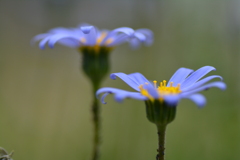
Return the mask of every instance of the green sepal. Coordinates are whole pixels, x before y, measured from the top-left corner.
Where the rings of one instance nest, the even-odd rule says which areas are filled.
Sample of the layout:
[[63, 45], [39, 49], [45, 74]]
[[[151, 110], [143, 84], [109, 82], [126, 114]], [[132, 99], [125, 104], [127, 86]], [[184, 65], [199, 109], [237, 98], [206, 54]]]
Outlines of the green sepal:
[[87, 46], [83, 46], [85, 47], [81, 47], [80, 50], [82, 53], [82, 68], [84, 72], [94, 85], [94, 86], [98, 86], [101, 82], [104, 77], [105, 77], [109, 70], [109, 53], [111, 50], [111, 49], [107, 47], [93, 46], [94, 47]]
[[155, 100], [151, 101], [152, 100], [147, 100], [146, 102], [145, 100], [146, 108], [146, 112], [148, 120], [153, 123], [160, 127], [161, 126], [165, 126], [174, 120], [176, 113], [176, 106], [170, 106], [166, 104], [166, 103], [159, 100]]

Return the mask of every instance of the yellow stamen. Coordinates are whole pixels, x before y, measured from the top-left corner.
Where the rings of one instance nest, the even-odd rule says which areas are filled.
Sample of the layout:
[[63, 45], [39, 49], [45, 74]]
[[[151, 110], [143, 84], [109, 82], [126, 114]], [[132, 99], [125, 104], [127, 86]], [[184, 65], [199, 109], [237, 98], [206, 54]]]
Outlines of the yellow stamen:
[[99, 45], [107, 35], [107, 33], [106, 32], [102, 32], [100, 36], [98, 37], [96, 41], [96, 45]]
[[80, 40], [81, 44], [82, 42], [83, 44], [80, 48], [80, 50], [89, 50], [87, 51], [92, 52], [99, 53], [101, 49], [105, 49], [103, 50], [108, 51], [109, 49], [109, 51], [113, 49], [113, 47], [111, 47], [105, 46], [113, 42], [114, 40], [113, 38], [109, 38], [102, 44], [101, 44], [106, 37], [108, 33], [109, 32], [102, 32], [98, 37], [96, 40], [96, 44], [93, 46], [84, 46], [84, 43], [85, 45], [87, 41], [83, 36]]
[[[167, 86], [167, 81], [165, 80], [161, 81], [159, 86], [157, 86], [157, 80], [156, 82], [154, 79], [153, 84], [159, 94], [159, 98], [160, 102], [163, 102], [164, 100], [164, 96], [167, 95], [172, 94], [170, 95], [178, 94], [182, 92], [180, 89], [180, 84], [176, 85], [178, 86], [173, 86], [174, 82], [170, 82], [170, 84], [171, 85]], [[147, 90], [143, 88], [143, 84], [139, 86], [140, 92], [143, 95], [147, 97], [151, 100], [154, 100], [154, 98], [149, 94]], [[144, 84], [149, 84], [147, 83], [146, 83]]]
[[154, 87], [157, 88], [157, 81], [155, 80], [152, 82], [154, 83]]
[[113, 38], [109, 38], [105, 41], [105, 45], [107, 45], [111, 44], [114, 40]]
[[154, 99], [148, 92], [147, 90], [143, 88], [143, 85], [141, 85], [139, 86], [140, 92], [143, 96], [144, 96], [148, 97], [152, 102]]
[[85, 43], [86, 43], [86, 39], [84, 38], [82, 38], [81, 37], [80, 42]]

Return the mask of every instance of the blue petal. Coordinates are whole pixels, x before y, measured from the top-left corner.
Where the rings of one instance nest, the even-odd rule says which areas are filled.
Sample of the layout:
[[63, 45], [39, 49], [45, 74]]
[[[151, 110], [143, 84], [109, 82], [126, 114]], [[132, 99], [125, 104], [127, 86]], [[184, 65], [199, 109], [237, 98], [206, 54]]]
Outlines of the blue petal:
[[48, 43], [50, 48], [53, 48], [56, 42], [60, 40], [65, 38], [69, 39], [73, 39], [77, 41], [78, 39], [79, 41], [80, 37], [77, 37], [73, 35], [65, 34], [58, 34], [54, 36], [52, 36], [52, 37], [49, 41]]
[[206, 83], [215, 78], [220, 78], [222, 80], [224, 79], [220, 76], [216, 75], [212, 75], [212, 76], [207, 77], [197, 82], [189, 87], [184, 87], [186, 88], [182, 89], [183, 93], [185, 91], [193, 90], [191, 89], [196, 89], [196, 88], [201, 86]]
[[95, 26], [81, 26], [80, 28], [84, 34], [89, 34], [94, 27]]
[[135, 72], [137, 73], [132, 73], [127, 75], [132, 78], [132, 79], [138, 83], [138, 85], [145, 84], [145, 83], [149, 83], [150, 85], [150, 83], [141, 73]]
[[45, 49], [45, 45], [51, 38], [51, 36], [49, 36], [40, 41], [39, 46], [40, 49]]
[[211, 71], [216, 70], [214, 67], [210, 66], [205, 66], [201, 68], [194, 72], [188, 77], [186, 79], [181, 85], [181, 88], [184, 89], [186, 87], [190, 87], [188, 86], [192, 85], [204, 76]]
[[144, 96], [137, 92], [130, 92], [124, 91], [126, 92], [120, 92], [122, 93], [115, 94], [115, 99], [117, 102], [121, 102], [126, 98], [130, 98], [138, 100], [142, 100], [143, 101], [148, 100], [148, 98]]
[[187, 76], [193, 72], [193, 70], [186, 68], [179, 68], [170, 79], [168, 82], [167, 86], [170, 86], [170, 82], [174, 82], [173, 85], [173, 86], [177, 86], [177, 85], [182, 83], [186, 78]]
[[132, 78], [130, 74], [130, 76], [124, 73], [120, 73], [121, 72], [117, 73], [112, 73], [110, 76], [111, 79], [115, 80], [117, 76], [118, 77], [121, 79], [131, 87], [137, 91], [141, 91], [139, 89], [139, 85], [143, 84], [144, 83], [139, 84], [138, 81], [135, 80], [133, 75]]
[[68, 39], [62, 39], [58, 41], [58, 43], [72, 48], [76, 48], [80, 46], [80, 42], [79, 41], [75, 39], [71, 39], [67, 38]]
[[128, 37], [128, 36], [124, 34], [119, 34], [121, 35], [118, 35], [110, 37], [110, 35], [107, 39], [106, 37], [106, 41], [108, 38], [112, 38], [113, 39], [113, 43], [112, 41], [109, 45], [108, 43], [108, 46], [114, 46], [119, 45], [127, 41]]
[[190, 91], [183, 92], [180, 94], [184, 97], [188, 96], [192, 94], [194, 94], [203, 90], [206, 90], [213, 87], [216, 87], [222, 90], [225, 90], [226, 88], [226, 84], [222, 82], [213, 82], [208, 84], [207, 84], [197, 88]]
[[201, 94], [195, 94], [191, 95], [184, 98], [187, 98], [191, 100], [197, 105], [200, 107], [204, 107], [206, 103], [206, 98]]
[[98, 33], [97, 27], [96, 29], [94, 26], [85, 26], [81, 27], [82, 32], [85, 34], [84, 36], [86, 40], [86, 45], [93, 46], [97, 43], [96, 42]]
[[136, 49], [139, 48], [141, 43], [139, 39], [135, 38], [131, 38], [131, 40], [129, 40], [130, 46], [132, 49]]
[[135, 31], [131, 28], [127, 27], [121, 27], [116, 29], [115, 28], [112, 32], [114, 33], [115, 31], [115, 33], [118, 32], [124, 33], [130, 36], [133, 35]]
[[51, 36], [53, 35], [48, 33], [45, 33], [37, 35], [32, 39], [33, 42], [38, 41], [45, 38], [49, 36]]
[[158, 93], [156, 88], [150, 83], [148, 84], [143, 85], [143, 88], [147, 90], [150, 95], [155, 99], [156, 99], [160, 98], [159, 93]]
[[153, 32], [151, 30], [147, 29], [139, 29], [134, 32], [139, 32], [145, 35], [146, 39], [145, 40], [145, 44], [147, 45], [151, 45], [153, 42], [153, 38], [154, 40], [153, 36]]
[[137, 92], [131, 92], [115, 88], [107, 87], [103, 88], [102, 88], [97, 91], [96, 94], [97, 98], [101, 93], [106, 93], [102, 96], [101, 101], [103, 103], [107, 103], [104, 100], [105, 97], [109, 94], [115, 94], [115, 100], [119, 102], [121, 102], [126, 98], [131, 98], [139, 100], [147, 100], [147, 97], [144, 96]]
[[144, 42], [146, 39], [145, 35], [139, 32], [135, 32], [134, 34], [134, 38], [135, 37], [141, 41], [142, 42]]
[[168, 95], [164, 96], [164, 102], [166, 103], [171, 107], [176, 107], [180, 99], [179, 95]]

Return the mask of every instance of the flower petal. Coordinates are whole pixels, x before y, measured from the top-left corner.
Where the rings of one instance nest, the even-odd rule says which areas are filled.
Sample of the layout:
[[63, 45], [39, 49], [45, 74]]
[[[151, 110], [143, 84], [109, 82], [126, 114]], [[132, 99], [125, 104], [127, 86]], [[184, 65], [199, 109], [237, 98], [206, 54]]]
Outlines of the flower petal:
[[151, 96], [152, 97], [155, 99], [161, 98], [159, 96], [159, 94], [155, 87], [150, 83], [149, 84], [145, 84], [144, 83], [143, 88], [147, 90], [147, 91]]
[[179, 68], [170, 79], [168, 82], [167, 86], [170, 86], [170, 82], [174, 82], [173, 85], [173, 86], [177, 86], [177, 85], [182, 83], [186, 78], [187, 76], [193, 72], [193, 71], [192, 69], [184, 68]]
[[200, 107], [204, 107], [206, 103], [206, 98], [201, 94], [195, 94], [185, 97], [186, 98], [192, 100], [196, 105]]
[[148, 80], [140, 73], [136, 72], [134, 73], [129, 74], [127, 75], [131, 77], [129, 78], [131, 78], [139, 84], [137, 85], [146, 84], [144, 83], [149, 83], [150, 84], [149, 80]]
[[51, 36], [47, 36], [49, 37], [46, 37], [42, 40], [40, 41], [39, 46], [40, 49], [45, 49], [45, 45], [51, 38]]
[[192, 85], [204, 76], [211, 71], [216, 70], [214, 67], [210, 66], [205, 66], [201, 68], [194, 72], [188, 77], [186, 79], [183, 83], [182, 81], [181, 88], [181, 89], [185, 89], [183, 88], [188, 87], [191, 85]]
[[151, 40], [153, 40], [153, 32], [151, 30], [144, 28], [142, 29], [138, 29], [134, 32], [139, 32], [145, 35], [146, 39]]
[[207, 77], [203, 79], [188, 87], [184, 87], [186, 88], [182, 89], [183, 93], [185, 91], [189, 91], [193, 89], [197, 89], [196, 88], [201, 86], [211, 80], [215, 78], [220, 78], [220, 80], [222, 80], [224, 79], [220, 76], [216, 75], [212, 75], [212, 76]]
[[119, 32], [127, 34], [129, 36], [133, 35], [135, 31], [131, 28], [127, 27], [119, 27], [121, 28], [117, 28], [112, 31], [114, 33], [118, 33]]
[[119, 45], [127, 41], [128, 37], [128, 35], [123, 34], [119, 34], [121, 35], [118, 35], [110, 37], [110, 35], [107, 39], [106, 37], [105, 43], [108, 39], [112, 39], [113, 41], [110, 43], [106, 45], [109, 46], [109, 47]]
[[97, 91], [96, 94], [97, 98], [101, 93], [106, 93], [102, 96], [101, 101], [102, 103], [106, 104], [106, 101], [105, 103], [104, 99], [108, 94], [115, 94], [115, 100], [119, 102], [121, 102], [126, 98], [131, 98], [139, 100], [147, 100], [147, 97], [144, 96], [137, 92], [131, 92], [115, 88], [107, 87], [103, 88], [102, 88]]
[[86, 40], [86, 41], [85, 45], [94, 46], [96, 43], [97, 38], [98, 34], [98, 32], [97, 28], [96, 28], [93, 26], [82, 26], [81, 29], [84, 34], [85, 34], [84, 37]]
[[180, 93], [181, 96], [185, 97], [198, 92], [209, 89], [209, 88], [216, 87], [222, 90], [225, 90], [226, 88], [226, 84], [223, 82], [213, 82], [208, 84], [207, 84], [193, 90]]
[[164, 102], [166, 103], [171, 107], [176, 107], [180, 99], [179, 95], [168, 95], [164, 96]]
[[[48, 43], [49, 47], [52, 48], [53, 48], [56, 42], [62, 39], [67, 39], [65, 38], [75, 40], [76, 43], [80, 38], [73, 35], [67, 34], [58, 34], [53, 36], [52, 36]], [[64, 42], [63, 40], [62, 42]]]
[[[118, 77], [126, 83], [131, 87], [137, 91], [140, 91], [138, 87], [139, 87], [140, 83], [139, 85], [138, 81], [135, 80], [133, 75], [131, 76], [130, 74], [130, 76], [124, 73], [118, 72], [120, 73], [114, 73], [110, 74], [110, 78], [114, 80], [117, 78], [115, 77]], [[135, 75], [136, 77], [136, 74]]]
[[81, 26], [80, 28], [83, 33], [85, 34], [89, 34], [90, 33], [93, 28], [94, 30], [94, 26]]

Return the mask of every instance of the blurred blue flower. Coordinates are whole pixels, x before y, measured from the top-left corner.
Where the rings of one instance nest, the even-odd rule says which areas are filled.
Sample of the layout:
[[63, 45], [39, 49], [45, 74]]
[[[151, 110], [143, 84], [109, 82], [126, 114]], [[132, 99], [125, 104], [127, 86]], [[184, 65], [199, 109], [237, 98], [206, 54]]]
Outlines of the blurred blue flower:
[[169, 106], [176, 106], [180, 100], [180, 99], [185, 98], [189, 99], [196, 103], [200, 107], [204, 106], [206, 102], [205, 98], [202, 94], [196, 93], [205, 90], [206, 90], [212, 87], [216, 87], [222, 89], [222, 90], [226, 89], [226, 84], [220, 81], [213, 82], [206, 84], [208, 82], [213, 79], [218, 78], [222, 81], [222, 76], [214, 75], [203, 78], [208, 72], [215, 70], [215, 68], [211, 66], [205, 66], [194, 72], [192, 69], [182, 68], [178, 69], [170, 79], [168, 83], [165, 80], [158, 85], [156, 81], [151, 82], [145, 78], [142, 74], [138, 73], [127, 74], [121, 73], [114, 73], [110, 75], [110, 79], [116, 79], [116, 76], [120, 78], [137, 92], [132, 92], [119, 89], [113, 88], [108, 87], [99, 89], [96, 93], [97, 96], [102, 93], [106, 93], [101, 98], [102, 103], [106, 103], [104, 101], [105, 97], [109, 94], [115, 94], [115, 100], [119, 102], [123, 101], [123, 99], [127, 98], [131, 98], [139, 100], [148, 101], [152, 101], [159, 100], [160, 102], [164, 102]]
[[85, 25], [81, 25], [76, 28], [63, 28], [61, 27], [52, 29], [46, 33], [40, 34], [34, 37], [33, 40], [34, 42], [40, 40], [39, 47], [44, 50], [46, 43], [52, 49], [57, 42], [63, 45], [74, 48], [91, 47], [93, 47], [97, 49], [101, 46], [104, 47], [112, 48], [113, 47], [121, 44], [127, 42], [134, 48], [136, 48], [142, 43], [146, 45], [151, 45], [153, 41], [153, 34], [151, 30], [147, 29], [143, 29], [133, 30], [132, 28], [124, 27], [118, 28], [110, 31], [108, 30], [99, 30], [97, 27], [89, 25], [83, 24]]

